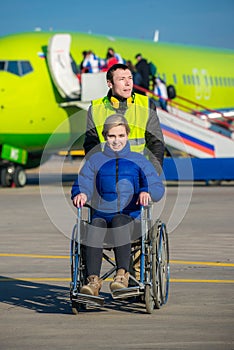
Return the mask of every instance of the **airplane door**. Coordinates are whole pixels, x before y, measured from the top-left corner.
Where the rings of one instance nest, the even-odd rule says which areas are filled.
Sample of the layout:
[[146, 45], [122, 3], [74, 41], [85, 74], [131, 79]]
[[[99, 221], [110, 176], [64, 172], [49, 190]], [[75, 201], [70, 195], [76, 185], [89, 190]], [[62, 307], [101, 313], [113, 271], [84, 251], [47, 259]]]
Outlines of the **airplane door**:
[[72, 59], [70, 53], [71, 36], [68, 34], [56, 34], [50, 38], [48, 46], [47, 58], [50, 71], [52, 77], [55, 85], [57, 88], [61, 96], [65, 98], [71, 98], [76, 99], [80, 96], [81, 90], [80, 84], [78, 79], [75, 73], [73, 72], [71, 62], [72, 64]]

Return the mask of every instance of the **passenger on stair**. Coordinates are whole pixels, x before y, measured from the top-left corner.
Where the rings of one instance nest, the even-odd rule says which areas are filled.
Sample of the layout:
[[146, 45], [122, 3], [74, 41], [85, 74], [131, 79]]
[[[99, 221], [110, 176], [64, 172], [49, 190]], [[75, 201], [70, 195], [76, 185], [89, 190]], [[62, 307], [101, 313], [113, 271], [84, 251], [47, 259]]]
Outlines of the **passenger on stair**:
[[82, 53], [86, 56], [84, 56], [84, 60], [82, 62], [82, 67], [83, 73], [85, 72], [92, 73], [96, 73], [100, 71], [100, 58], [96, 55], [90, 50], [89, 51], [85, 51]]
[[167, 111], [167, 98], [168, 100], [167, 88], [165, 82], [159, 77], [158, 76], [155, 80], [155, 82], [154, 93], [157, 94], [159, 98], [159, 102], [160, 106], [163, 110]]
[[[141, 54], [140, 53], [135, 56], [137, 62], [135, 65], [137, 73], [140, 75], [141, 79], [137, 85], [138, 85], [143, 88], [149, 90], [150, 74], [149, 64], [148, 64], [147, 60], [143, 58]], [[142, 90], [134, 90], [137, 92], [144, 95], [147, 93], [140, 91]]]

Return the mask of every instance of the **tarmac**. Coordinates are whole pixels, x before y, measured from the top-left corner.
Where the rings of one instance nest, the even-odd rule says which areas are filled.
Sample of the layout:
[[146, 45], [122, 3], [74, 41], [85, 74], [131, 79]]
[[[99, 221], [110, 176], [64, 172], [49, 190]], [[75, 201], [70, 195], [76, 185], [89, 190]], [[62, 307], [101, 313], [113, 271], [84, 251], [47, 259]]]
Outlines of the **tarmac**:
[[67, 159], [61, 165], [61, 158], [54, 158], [39, 169], [28, 171], [28, 182], [24, 188], [0, 188], [0, 259], [1, 263], [0, 290], [0, 350], [31, 349], [82, 349], [127, 349], [154, 349], [229, 350], [234, 349], [234, 241], [233, 236], [234, 218], [233, 209], [234, 183], [224, 183], [220, 186], [207, 186], [203, 183], [167, 183], [165, 199], [156, 209], [162, 220], [168, 225], [170, 250], [170, 290], [167, 304], [150, 314], [146, 313], [145, 305], [133, 300], [113, 301], [109, 291], [109, 281], [104, 282], [102, 294], [105, 298], [104, 308], [90, 308], [76, 315], [72, 314], [69, 297], [70, 267], [69, 253], [70, 249], [70, 237], [76, 214], [70, 200], [71, 186], [79, 167], [79, 160], [71, 161]]

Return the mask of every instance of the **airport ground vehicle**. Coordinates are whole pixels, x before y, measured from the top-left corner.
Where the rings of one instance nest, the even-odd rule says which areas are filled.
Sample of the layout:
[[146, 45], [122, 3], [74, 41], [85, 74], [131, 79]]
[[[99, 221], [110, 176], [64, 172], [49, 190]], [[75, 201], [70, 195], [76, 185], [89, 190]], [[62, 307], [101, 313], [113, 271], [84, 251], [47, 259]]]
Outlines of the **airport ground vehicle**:
[[[152, 217], [152, 205], [141, 208], [141, 219], [136, 225], [138, 225], [141, 233], [140, 238], [132, 243], [132, 257], [140, 254], [140, 278], [138, 281], [130, 271], [129, 287], [112, 291], [112, 299], [123, 299], [135, 297], [145, 303], [146, 313], [152, 313], [154, 309], [158, 309], [167, 302], [169, 290], [169, 280], [170, 276], [169, 269], [169, 246], [167, 230], [165, 224], [159, 220], [154, 221]], [[77, 219], [76, 225], [74, 226], [71, 238], [70, 255], [71, 272], [70, 295], [73, 313], [78, 314], [80, 310], [89, 306], [103, 306], [105, 301], [101, 294], [99, 297], [91, 296], [80, 293], [81, 286], [86, 283], [86, 278], [84, 253], [85, 245], [81, 243], [85, 240], [85, 232], [90, 219], [90, 208], [86, 208], [88, 212], [84, 213], [85, 208], [78, 208]], [[103, 257], [112, 267], [101, 276], [103, 282], [116, 271], [116, 265], [109, 255], [110, 249], [104, 246]]]

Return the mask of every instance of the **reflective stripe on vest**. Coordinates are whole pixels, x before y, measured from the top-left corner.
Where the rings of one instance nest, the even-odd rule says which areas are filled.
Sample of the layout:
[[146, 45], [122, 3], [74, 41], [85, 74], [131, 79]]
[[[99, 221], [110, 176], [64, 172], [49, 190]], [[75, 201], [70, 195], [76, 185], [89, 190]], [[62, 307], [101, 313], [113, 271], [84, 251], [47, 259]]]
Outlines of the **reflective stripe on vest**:
[[[128, 106], [124, 115], [124, 116], [128, 122], [130, 128], [129, 141], [131, 146], [131, 150], [136, 152], [143, 153], [145, 146], [145, 134], [149, 113], [149, 101], [148, 97], [140, 94], [135, 94], [134, 102]], [[97, 99], [92, 101], [92, 113], [93, 119], [101, 144], [104, 144], [105, 142], [102, 132], [104, 123], [107, 117], [113, 114], [117, 113], [115, 109], [112, 106], [108, 98], [104, 96], [104, 98]]]

